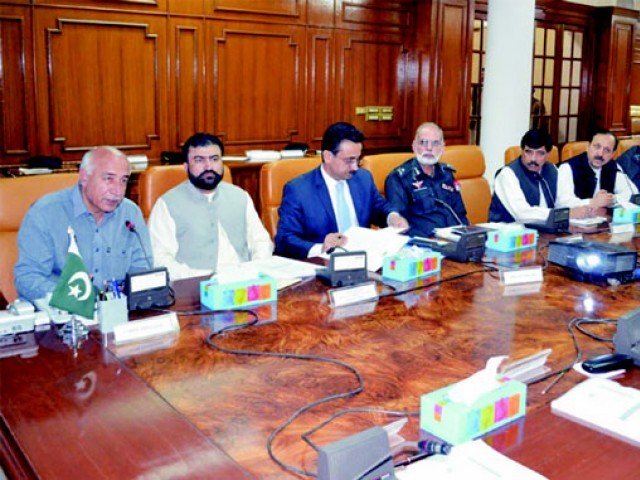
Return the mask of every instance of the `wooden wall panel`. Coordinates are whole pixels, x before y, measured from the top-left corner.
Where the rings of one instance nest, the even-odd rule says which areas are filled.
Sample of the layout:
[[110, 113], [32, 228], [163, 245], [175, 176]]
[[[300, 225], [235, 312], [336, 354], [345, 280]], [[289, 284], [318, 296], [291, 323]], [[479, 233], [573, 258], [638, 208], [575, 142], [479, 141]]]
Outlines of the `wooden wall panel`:
[[0, 146], [2, 156], [15, 161], [23, 160], [28, 157], [35, 144], [35, 122], [33, 122], [34, 107], [33, 100], [33, 70], [30, 17], [27, 9], [21, 7], [5, 8], [0, 14]]
[[410, 0], [398, 0], [394, 1], [384, 0], [336, 0], [336, 27], [341, 28], [360, 30], [367, 29], [365, 30], [400, 32], [406, 31], [412, 24], [411, 20], [414, 2]]
[[638, 20], [635, 25], [635, 29], [634, 50], [632, 64], [630, 87], [631, 87], [630, 96], [630, 105], [640, 105], [640, 20]]
[[618, 135], [627, 135], [630, 130], [629, 105], [630, 95], [631, 60], [633, 56], [634, 30], [636, 19], [617, 15], [614, 9], [608, 8], [598, 10], [595, 42], [597, 59], [594, 66], [595, 84], [595, 93], [593, 102], [595, 126], [607, 128]]
[[301, 24], [306, 22], [307, 1], [314, 1], [312, 0], [205, 0], [205, 10], [208, 15], [213, 15], [217, 18], [223, 18], [241, 20], [255, 20], [267, 22], [281, 22], [285, 21], [290, 23]]
[[335, 38], [330, 30], [322, 29], [310, 29], [308, 33], [308, 100], [306, 109], [309, 118], [308, 137], [311, 141], [311, 148], [319, 150], [323, 133], [327, 126], [334, 121], [338, 107], [338, 97], [336, 89], [334, 58], [335, 54]]
[[608, 123], [611, 130], [625, 134], [629, 134], [629, 108], [630, 88], [629, 79], [631, 76], [631, 64], [629, 60], [632, 56], [633, 49], [634, 29], [634, 23], [622, 21], [615, 21], [613, 28], [612, 51], [612, 60], [610, 72], [609, 92], [613, 93], [613, 97], [611, 100], [611, 117]]
[[36, 53], [39, 83], [39, 119], [42, 127], [39, 132], [40, 148], [54, 154], [82, 152], [95, 145], [110, 144], [131, 152], [143, 153], [157, 158], [161, 149], [156, 142], [165, 134], [166, 114], [166, 64], [165, 19], [161, 17], [137, 17], [129, 15], [101, 14], [93, 12], [71, 12], [63, 10], [38, 10], [36, 14], [36, 27], [45, 33], [36, 46]]
[[66, 5], [76, 7], [92, 7], [101, 9], [116, 10], [126, 10], [152, 12], [166, 12], [167, 8], [167, 0], [83, 0], [79, 1], [69, 0], [34, 0], [34, 4], [39, 5], [46, 5], [59, 6]]
[[443, 130], [447, 143], [468, 143], [469, 99], [470, 91], [468, 87], [470, 80], [469, 57], [473, 14], [473, 6], [464, 0], [443, 0], [434, 4], [433, 15], [431, 21], [432, 31], [435, 36], [432, 40], [431, 58], [434, 63], [432, 73], [431, 93], [433, 101], [433, 115], [432, 120], [439, 124]]
[[205, 0], [168, 0], [168, 10], [170, 14], [202, 15], [205, 13]]
[[212, 80], [213, 90], [211, 100], [213, 105], [214, 131], [222, 137], [226, 145], [231, 146], [230, 151], [249, 149], [256, 145], [280, 148], [290, 141], [296, 141], [305, 137], [304, 125], [306, 120], [304, 107], [305, 67], [305, 30], [295, 26], [279, 25], [260, 25], [223, 22], [215, 22], [211, 38], [208, 43], [213, 50]]
[[[362, 130], [367, 138], [367, 147], [376, 149], [401, 145], [408, 129], [406, 114], [407, 94], [408, 52], [400, 36], [349, 32], [351, 33], [338, 33], [338, 76], [339, 86], [338, 90], [341, 94], [339, 115], [335, 120], [349, 121]], [[367, 106], [393, 106], [393, 119], [389, 121], [366, 121], [365, 115], [356, 115], [356, 107]]]
[[210, 113], [204, 102], [204, 79], [205, 67], [204, 62], [205, 30], [203, 21], [183, 18], [175, 19], [171, 18], [169, 22], [170, 75], [169, 86], [170, 94], [169, 111], [170, 149], [178, 150], [186, 139], [195, 132], [206, 130], [204, 121], [205, 111]]

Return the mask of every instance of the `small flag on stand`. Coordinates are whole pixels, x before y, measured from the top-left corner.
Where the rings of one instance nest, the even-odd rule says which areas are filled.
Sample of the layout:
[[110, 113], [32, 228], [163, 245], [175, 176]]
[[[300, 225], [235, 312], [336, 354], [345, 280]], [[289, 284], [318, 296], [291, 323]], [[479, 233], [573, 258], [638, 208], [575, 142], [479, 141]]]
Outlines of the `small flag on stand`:
[[94, 317], [95, 297], [96, 299], [95, 290], [81, 256], [75, 238], [75, 234], [72, 228], [68, 226], [68, 232], [70, 240], [67, 258], [59, 281], [54, 290], [50, 301], [50, 305], [73, 314], [77, 314], [83, 317], [91, 319]]

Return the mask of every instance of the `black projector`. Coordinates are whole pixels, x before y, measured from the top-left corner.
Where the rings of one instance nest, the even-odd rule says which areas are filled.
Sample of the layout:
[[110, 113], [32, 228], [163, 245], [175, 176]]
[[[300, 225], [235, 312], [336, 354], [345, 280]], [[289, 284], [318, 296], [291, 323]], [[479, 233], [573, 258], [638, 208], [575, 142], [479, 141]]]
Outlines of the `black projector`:
[[614, 284], [621, 283], [627, 283], [633, 280], [637, 257], [637, 252], [619, 245], [598, 242], [584, 241], [571, 242], [554, 240], [549, 243], [549, 253], [548, 258], [549, 262], [562, 266], [568, 269], [576, 280], [585, 282]]

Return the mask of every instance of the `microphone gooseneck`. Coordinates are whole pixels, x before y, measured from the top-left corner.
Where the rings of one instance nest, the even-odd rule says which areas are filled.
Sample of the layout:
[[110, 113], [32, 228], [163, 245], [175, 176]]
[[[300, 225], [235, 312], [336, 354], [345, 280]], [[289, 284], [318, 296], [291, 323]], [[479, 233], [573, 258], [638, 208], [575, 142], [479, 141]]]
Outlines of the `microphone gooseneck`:
[[125, 221], [125, 226], [127, 230], [135, 234], [136, 238], [142, 250], [147, 264], [150, 271], [153, 267], [150, 260], [147, 252], [139, 233], [136, 228], [134, 223], [128, 220]]
[[449, 204], [448, 204], [442, 200], [436, 197], [433, 197], [434, 201], [437, 203], [442, 205], [451, 212], [451, 213], [459, 224], [463, 226], [465, 225], [464, 223], [458, 215]]

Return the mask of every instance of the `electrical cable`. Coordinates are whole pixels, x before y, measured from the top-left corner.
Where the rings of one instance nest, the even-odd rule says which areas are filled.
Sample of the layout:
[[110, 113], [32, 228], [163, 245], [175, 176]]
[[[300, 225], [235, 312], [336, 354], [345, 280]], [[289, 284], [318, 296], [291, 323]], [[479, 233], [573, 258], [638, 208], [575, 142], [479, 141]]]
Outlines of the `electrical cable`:
[[615, 324], [618, 320], [604, 319], [590, 319], [582, 317], [572, 318], [568, 323], [567, 327], [573, 343], [576, 354], [575, 360], [566, 366], [551, 372], [526, 384], [530, 385], [535, 384], [543, 381], [555, 376], [556, 378], [546, 386], [541, 393], [544, 395], [548, 393], [574, 365], [580, 361], [582, 357], [582, 350], [575, 335], [574, 328], [585, 335], [597, 340], [607, 342], [612, 342], [612, 338], [602, 337], [586, 330], [580, 325], [585, 324]]
[[357, 387], [347, 391], [329, 395], [308, 403], [297, 409], [282, 423], [272, 431], [267, 440], [267, 451], [271, 459], [284, 470], [296, 474], [311, 477], [317, 477], [317, 473], [289, 465], [277, 457], [273, 450], [273, 444], [278, 435], [283, 431], [300, 416], [311, 409], [334, 400], [354, 397], [364, 390], [364, 383], [361, 375], [356, 368], [340, 360], [314, 355], [298, 354], [283, 352], [267, 352], [226, 348], [216, 343], [214, 338], [232, 329], [246, 328], [256, 324], [257, 320], [248, 323], [229, 326], [222, 329], [218, 332], [213, 332], [207, 336], [206, 342], [209, 347], [224, 353], [236, 355], [255, 356], [312, 361], [331, 364], [345, 369], [356, 377]]

